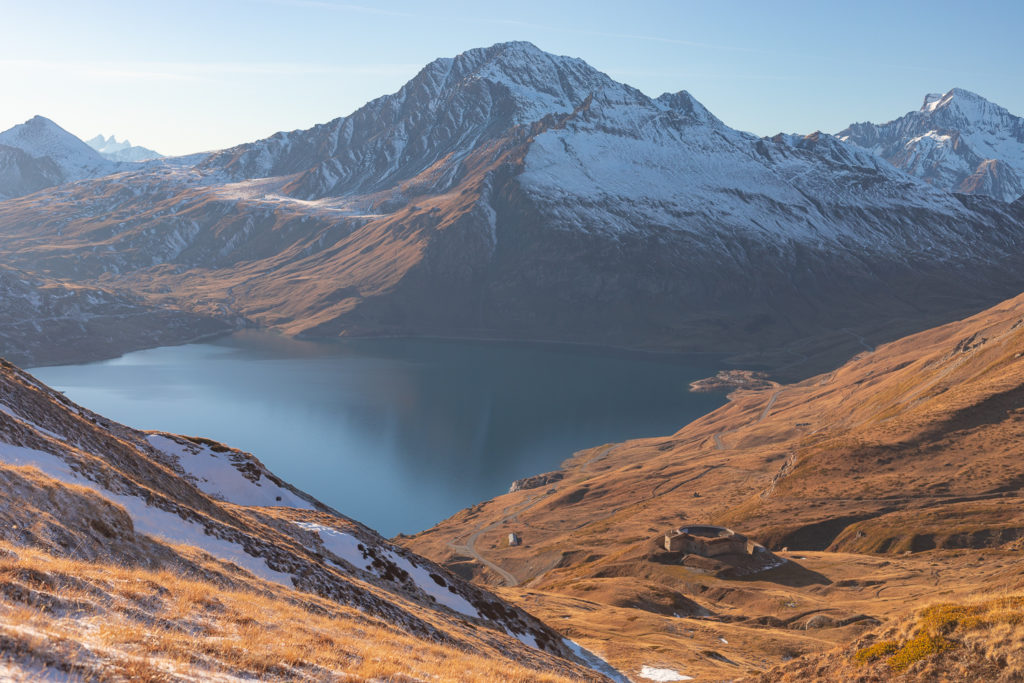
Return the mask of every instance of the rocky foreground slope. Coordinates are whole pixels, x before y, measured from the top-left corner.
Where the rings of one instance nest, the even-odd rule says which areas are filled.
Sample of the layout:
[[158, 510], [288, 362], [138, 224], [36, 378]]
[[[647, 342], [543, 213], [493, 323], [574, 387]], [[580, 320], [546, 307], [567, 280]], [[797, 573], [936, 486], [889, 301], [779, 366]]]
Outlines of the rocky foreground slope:
[[[627, 671], [649, 664], [716, 680], [754, 673], [803, 654], [811, 654], [867, 636], [892, 617], [937, 600], [960, 604], [984, 593], [1024, 590], [1024, 459], [1024, 298], [1023, 294], [972, 317], [862, 352], [837, 370], [796, 384], [733, 392], [730, 403], [668, 436], [600, 446], [574, 455], [559, 472], [529, 480], [507, 495], [477, 505], [404, 542], [407, 546], [480, 583], [499, 587], [498, 593], [556, 624]], [[689, 561], [664, 551], [662, 535], [678, 526], [721, 524], [766, 545], [787, 562], [766, 571], [723, 572], [713, 561]], [[1009, 654], [994, 640], [992, 662]], [[896, 650], [918, 636], [900, 632]], [[925, 663], [907, 675], [922, 677]], [[507, 543], [512, 532], [521, 544]]]
[[521, 609], [390, 542], [278, 479], [251, 456], [206, 439], [135, 431], [79, 407], [5, 361], [0, 364], [0, 670], [0, 677], [53, 675], [92, 680], [432, 680], [529, 681], [608, 680], [584, 663], [603, 664]]
[[685, 91], [650, 97], [577, 59], [549, 54], [528, 43], [504, 43], [436, 60], [395, 93], [378, 98], [351, 114], [306, 130], [286, 132], [191, 160], [156, 161], [0, 203], [0, 253], [7, 263], [48, 278], [138, 292], [152, 301], [204, 315], [240, 318], [289, 333], [318, 336], [395, 334], [546, 339], [648, 348], [764, 352], [759, 361], [777, 366], [796, 361], [821, 368], [857, 347], [856, 335], [889, 338], [987, 306], [1024, 288], [1024, 203], [953, 193], [897, 168], [882, 158], [829, 135], [758, 137], [730, 128]]

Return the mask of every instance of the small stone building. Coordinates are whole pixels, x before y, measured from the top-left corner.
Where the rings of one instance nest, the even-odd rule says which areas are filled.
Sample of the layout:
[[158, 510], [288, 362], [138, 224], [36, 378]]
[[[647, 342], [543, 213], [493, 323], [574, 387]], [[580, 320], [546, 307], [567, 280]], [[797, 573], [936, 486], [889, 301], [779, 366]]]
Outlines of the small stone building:
[[517, 546], [521, 545], [522, 541], [520, 536], [516, 532], [512, 532], [508, 534], [508, 546]]
[[665, 535], [664, 542], [665, 549], [670, 552], [676, 552], [699, 555], [705, 557], [717, 557], [723, 555], [744, 555], [753, 553], [755, 544], [744, 536], [724, 527], [698, 525], [681, 527]]

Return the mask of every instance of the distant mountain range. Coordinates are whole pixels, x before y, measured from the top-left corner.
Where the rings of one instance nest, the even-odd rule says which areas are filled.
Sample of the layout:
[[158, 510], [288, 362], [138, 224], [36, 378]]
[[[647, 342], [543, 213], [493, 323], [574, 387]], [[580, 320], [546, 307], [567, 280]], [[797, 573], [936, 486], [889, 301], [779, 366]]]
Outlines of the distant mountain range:
[[[970, 184], [973, 195], [958, 194], [931, 178], [908, 172], [849, 140], [822, 134], [761, 138], [727, 127], [685, 91], [651, 98], [575, 58], [555, 56], [518, 41], [435, 60], [396, 93], [376, 99], [347, 117], [206, 155], [133, 164], [113, 163], [40, 118], [21, 126], [44, 131], [15, 175], [21, 187], [48, 182], [48, 158], [72, 184], [0, 203], [3, 257], [13, 266], [59, 280], [133, 290], [153, 301], [206, 316], [242, 318], [289, 333], [319, 336], [382, 334], [544, 339], [676, 350], [774, 351], [757, 359], [776, 366], [819, 354], [853, 352], [857, 330], [892, 336], [976, 309], [1024, 289], [1024, 202], [986, 196], [991, 181]], [[997, 115], [995, 105], [967, 107], [959, 90], [934, 105], [930, 121], [958, 122], [978, 155], [1008, 148], [1019, 119]], [[1001, 179], [1012, 158], [991, 163]]]
[[0, 133], [0, 196], [5, 198], [27, 194], [49, 187], [86, 178], [107, 175], [118, 171], [118, 166], [101, 155], [79, 139], [45, 117], [36, 116], [31, 119]]
[[101, 153], [104, 157], [113, 161], [138, 162], [160, 158], [164, 156], [146, 147], [134, 146], [127, 140], [119, 141], [112, 135], [107, 139], [101, 134], [87, 141], [86, 144]]
[[957, 87], [943, 94], [928, 94], [920, 109], [884, 124], [857, 123], [836, 134], [840, 139], [861, 146], [886, 159], [899, 168], [936, 186], [951, 191], [992, 196], [1009, 202], [1024, 195], [1024, 119], [974, 93]]

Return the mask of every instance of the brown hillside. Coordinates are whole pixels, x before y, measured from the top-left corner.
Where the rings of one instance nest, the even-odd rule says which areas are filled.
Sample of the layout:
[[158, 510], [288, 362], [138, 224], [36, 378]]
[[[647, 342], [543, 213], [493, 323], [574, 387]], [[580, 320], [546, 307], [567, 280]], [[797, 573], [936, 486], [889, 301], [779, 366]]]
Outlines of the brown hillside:
[[[732, 402], [669, 436], [603, 446], [576, 454], [564, 464], [564, 478], [476, 505], [406, 542], [408, 546], [482, 583], [512, 585], [501, 592], [556, 624], [564, 623], [592, 648], [620, 658], [612, 662], [632, 671], [659, 658], [685, 673], [727, 677], [854, 638], [861, 630], [942, 594], [960, 599], [978, 591], [1022, 585], [1024, 536], [1024, 458], [1024, 295], [972, 317], [863, 352], [835, 371], [796, 384], [731, 394]], [[671, 528], [696, 522], [726, 525], [777, 551], [788, 563], [764, 572], [728, 577], [706, 566], [686, 566], [659, 547], [662, 535]], [[508, 547], [506, 537], [511, 531], [523, 538], [522, 546]]]
[[820, 680], [862, 682], [890, 680], [895, 681], [933, 680], [1007, 682], [1024, 680], [1024, 596], [1016, 594], [982, 598], [956, 603], [939, 603], [931, 605], [912, 616], [899, 619], [886, 627], [866, 634], [853, 643], [821, 655], [805, 657], [786, 665], [775, 668], [754, 679], [761, 683]]

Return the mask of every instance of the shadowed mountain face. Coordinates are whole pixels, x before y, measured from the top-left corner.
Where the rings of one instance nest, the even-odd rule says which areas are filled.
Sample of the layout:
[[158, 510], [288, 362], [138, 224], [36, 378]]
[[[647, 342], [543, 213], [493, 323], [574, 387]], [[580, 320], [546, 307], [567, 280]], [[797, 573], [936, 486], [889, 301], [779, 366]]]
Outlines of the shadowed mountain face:
[[57, 165], [48, 157], [36, 158], [19, 148], [0, 145], [0, 200], [32, 193], [39, 190], [56, 185], [63, 181], [63, 175]]
[[974, 93], [955, 87], [945, 94], [927, 94], [921, 109], [884, 124], [856, 123], [837, 134], [839, 138], [870, 150], [888, 160], [902, 170], [942, 189], [971, 194], [981, 194], [1011, 202], [1024, 194], [1024, 119]]
[[379, 98], [345, 118], [214, 153], [195, 164], [151, 162], [142, 169], [83, 182], [0, 204], [3, 257], [14, 265], [60, 279], [130, 288], [153, 300], [208, 315], [234, 315], [296, 335], [387, 334], [546, 339], [678, 350], [775, 351], [756, 360], [777, 366], [810, 357], [799, 373], [832, 362], [857, 348], [847, 328], [889, 337], [987, 305], [1024, 288], [1021, 237], [1024, 208], [980, 197], [958, 197], [902, 172], [878, 157], [828, 136], [758, 138], [729, 128], [684, 91], [652, 99], [575, 59], [550, 55], [527, 43], [505, 43], [432, 62], [396, 94]]

